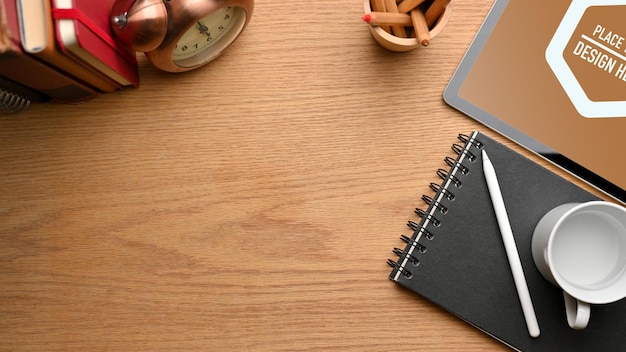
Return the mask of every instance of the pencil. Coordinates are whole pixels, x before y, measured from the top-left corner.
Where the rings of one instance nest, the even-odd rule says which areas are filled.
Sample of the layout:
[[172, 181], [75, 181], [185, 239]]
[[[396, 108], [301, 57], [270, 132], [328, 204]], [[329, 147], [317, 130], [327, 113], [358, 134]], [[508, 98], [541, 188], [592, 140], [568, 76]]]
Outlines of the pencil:
[[386, 10], [384, 0], [371, 0], [371, 6], [373, 11], [381, 12], [385, 12]]
[[[398, 5], [397, 5], [395, 0], [384, 0], [384, 4], [385, 6], [386, 12], [393, 13], [398, 13]], [[398, 25], [392, 25], [391, 28], [394, 35], [401, 38], [406, 38], [407, 36], [406, 30], [405, 30], [404, 26]]]
[[[386, 10], [384, 0], [372, 0], [370, 1], [372, 9], [375, 12], [386, 12]], [[381, 26], [381, 28], [385, 31], [389, 33], [391, 33], [391, 28], [388, 26]]]
[[540, 333], [539, 327], [526, 281], [508, 217], [500, 188], [494, 168], [486, 152], [482, 151], [484, 173], [488, 189], [493, 205], [511, 270], [529, 333], [531, 337], [538, 337]]
[[394, 25], [409, 26], [413, 25], [411, 18], [408, 14], [400, 13], [378, 12], [372, 12], [364, 15], [361, 19], [373, 26]]
[[430, 36], [430, 32], [428, 27], [423, 13], [420, 9], [416, 8], [410, 12], [410, 18], [411, 18], [416, 35], [417, 40], [421, 45], [425, 46], [429, 46]]
[[450, 0], [434, 0], [425, 12], [425, 16], [426, 22], [429, 28], [431, 28], [444, 11]]
[[426, 0], [402, 0], [398, 5], [398, 11], [401, 13], [408, 13], [415, 8], [425, 1]]

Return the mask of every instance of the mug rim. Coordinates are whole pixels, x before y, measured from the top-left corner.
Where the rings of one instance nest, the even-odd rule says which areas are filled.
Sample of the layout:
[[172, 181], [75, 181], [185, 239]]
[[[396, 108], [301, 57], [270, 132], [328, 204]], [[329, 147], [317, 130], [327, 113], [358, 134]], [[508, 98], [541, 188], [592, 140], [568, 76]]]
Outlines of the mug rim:
[[[574, 285], [567, 280], [558, 272], [554, 266], [548, 263], [553, 263], [552, 252], [553, 244], [556, 236], [554, 234], [559, 230], [561, 226], [573, 213], [578, 212], [582, 209], [593, 207], [607, 207], [613, 210], [624, 214], [624, 219], [616, 219], [623, 225], [626, 231], [626, 208], [610, 202], [604, 201], [590, 201], [577, 204], [561, 215], [552, 228], [550, 232], [548, 242], [545, 250], [549, 270], [559, 287], [573, 297], [581, 301], [593, 304], [602, 304], [614, 302], [622, 299], [626, 297], [626, 261], [619, 273], [615, 275], [615, 282], [621, 280], [624, 282], [622, 291], [609, 288], [614, 286], [610, 284], [605, 287], [595, 289], [591, 289]], [[612, 212], [608, 215], [615, 218]]]

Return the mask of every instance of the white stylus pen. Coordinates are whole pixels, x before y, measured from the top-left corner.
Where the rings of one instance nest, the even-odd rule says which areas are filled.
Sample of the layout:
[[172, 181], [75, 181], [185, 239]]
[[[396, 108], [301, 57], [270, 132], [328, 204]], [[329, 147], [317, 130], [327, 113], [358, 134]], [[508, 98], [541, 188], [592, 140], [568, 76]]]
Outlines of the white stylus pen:
[[521, 263], [504, 203], [499, 185], [494, 168], [487, 154], [483, 149], [482, 153], [484, 173], [489, 192], [493, 205], [511, 270], [530, 336], [537, 337], [541, 334], [531, 299]]

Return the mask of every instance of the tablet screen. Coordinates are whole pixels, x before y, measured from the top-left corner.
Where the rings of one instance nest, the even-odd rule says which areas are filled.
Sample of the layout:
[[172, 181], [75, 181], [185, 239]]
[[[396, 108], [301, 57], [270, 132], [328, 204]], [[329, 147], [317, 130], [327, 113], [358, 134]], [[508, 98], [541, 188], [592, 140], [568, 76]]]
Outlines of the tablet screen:
[[558, 165], [617, 199], [626, 202], [626, 165], [622, 165], [622, 140], [626, 134], [626, 23], [626, 1], [562, 0], [545, 1], [533, 0], [496, 0], [486, 19], [446, 89], [444, 97], [447, 103]]

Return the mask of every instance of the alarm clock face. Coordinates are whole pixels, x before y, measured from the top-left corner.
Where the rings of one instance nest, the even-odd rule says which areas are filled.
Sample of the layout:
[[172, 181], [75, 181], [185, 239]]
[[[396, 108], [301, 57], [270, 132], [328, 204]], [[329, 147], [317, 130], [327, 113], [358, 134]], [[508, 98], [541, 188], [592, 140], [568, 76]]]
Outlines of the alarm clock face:
[[178, 66], [182, 68], [200, 65], [212, 60], [216, 57], [234, 41], [243, 29], [246, 22], [246, 12], [242, 7], [234, 6], [231, 6], [218, 9], [202, 18], [192, 25], [182, 36], [176, 44], [172, 53], [172, 61]]

